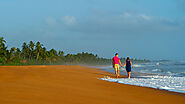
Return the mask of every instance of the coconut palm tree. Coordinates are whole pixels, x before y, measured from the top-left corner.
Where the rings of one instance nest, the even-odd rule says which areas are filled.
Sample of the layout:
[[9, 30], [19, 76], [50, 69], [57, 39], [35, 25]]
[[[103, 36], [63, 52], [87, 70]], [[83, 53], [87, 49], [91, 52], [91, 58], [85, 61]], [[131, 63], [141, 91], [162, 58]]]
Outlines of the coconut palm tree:
[[13, 60], [15, 57], [16, 47], [12, 47], [9, 52], [8, 56], [8, 60], [10, 61], [14, 61]]
[[41, 53], [42, 60], [47, 60], [48, 59], [47, 52], [46, 48], [44, 47], [43, 46]]
[[33, 54], [35, 43], [34, 45], [33, 41], [30, 41], [28, 46], [29, 48], [29, 59], [31, 59]]
[[29, 49], [29, 48], [26, 42], [24, 42], [22, 46], [22, 51], [23, 59], [26, 59], [28, 57]]
[[43, 45], [39, 42], [37, 42], [35, 48], [36, 56], [36, 60], [38, 60], [41, 52], [42, 51], [42, 47]]
[[64, 56], [64, 51], [59, 51], [58, 54], [61, 58], [62, 57]]
[[15, 55], [19, 60], [21, 57], [21, 50], [18, 48], [17, 47], [15, 54]]
[[6, 42], [3, 37], [0, 37], [0, 48], [6, 47], [5, 46], [5, 44]]
[[7, 57], [6, 59], [7, 53], [7, 47], [5, 45], [6, 42], [3, 37], [0, 37], [0, 63], [3, 64], [7, 61]]

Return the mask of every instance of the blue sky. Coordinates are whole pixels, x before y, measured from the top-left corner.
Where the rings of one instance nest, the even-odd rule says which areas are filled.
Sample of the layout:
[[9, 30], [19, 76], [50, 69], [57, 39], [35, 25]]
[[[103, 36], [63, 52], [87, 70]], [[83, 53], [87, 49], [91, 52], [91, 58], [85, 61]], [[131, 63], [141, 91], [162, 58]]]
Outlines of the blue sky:
[[97, 54], [101, 57], [112, 58], [115, 52], [119, 53], [120, 57], [125, 57], [129, 56], [133, 58], [150, 59], [162, 59], [185, 60], [185, 14], [185, 0], [0, 0], [0, 36], [3, 36], [6, 40], [9, 48], [15, 46], [20, 48], [23, 42], [28, 42], [31, 40], [35, 42], [39, 41], [45, 45], [49, 49], [54, 48], [58, 50], [62, 50], [66, 53], [89, 52]]

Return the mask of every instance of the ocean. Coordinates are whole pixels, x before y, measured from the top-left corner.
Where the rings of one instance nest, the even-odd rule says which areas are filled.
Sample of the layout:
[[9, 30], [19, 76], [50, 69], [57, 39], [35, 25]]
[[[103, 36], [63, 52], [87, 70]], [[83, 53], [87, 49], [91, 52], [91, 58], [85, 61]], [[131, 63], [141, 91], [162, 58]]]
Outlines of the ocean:
[[[164, 60], [162, 61], [154, 61], [147, 63], [136, 63], [133, 65], [134, 67], [132, 70], [132, 74], [131, 79], [125, 78], [108, 78], [110, 79], [105, 78], [101, 78], [102, 80], [120, 83], [125, 84], [127, 84], [139, 86], [148, 87], [165, 90], [183, 93], [185, 93], [185, 61], [170, 61]], [[108, 66], [104, 67], [97, 67], [106, 71], [113, 72], [114, 72], [114, 69], [111, 67], [113, 66]], [[126, 75], [127, 75], [125, 68], [120, 68], [120, 73]]]

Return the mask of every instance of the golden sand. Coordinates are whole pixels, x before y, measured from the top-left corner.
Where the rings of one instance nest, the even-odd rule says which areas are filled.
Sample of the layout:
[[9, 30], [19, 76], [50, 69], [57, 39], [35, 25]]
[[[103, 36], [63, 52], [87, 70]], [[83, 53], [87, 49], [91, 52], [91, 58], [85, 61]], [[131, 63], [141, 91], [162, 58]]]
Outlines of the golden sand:
[[105, 72], [97, 69], [81, 67], [82, 66], [72, 66], [56, 65], [51, 66], [0, 66], [0, 104], [185, 104], [185, 98], [184, 94], [175, 93], [167, 91], [150, 88], [141, 87], [121, 84], [100, 80], [96, 78], [102, 78], [105, 76], [115, 77], [112, 73]]

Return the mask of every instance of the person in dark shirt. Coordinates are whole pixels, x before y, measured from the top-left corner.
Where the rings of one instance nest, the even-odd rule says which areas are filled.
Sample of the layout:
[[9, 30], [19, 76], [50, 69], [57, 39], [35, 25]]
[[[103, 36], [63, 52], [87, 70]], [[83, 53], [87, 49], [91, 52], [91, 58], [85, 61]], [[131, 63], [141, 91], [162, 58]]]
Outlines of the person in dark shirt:
[[133, 68], [132, 62], [131, 62], [129, 57], [127, 57], [127, 58], [124, 65], [123, 66], [127, 65], [126, 66], [126, 70], [128, 74], [128, 78], [130, 78], [131, 74], [131, 66]]

